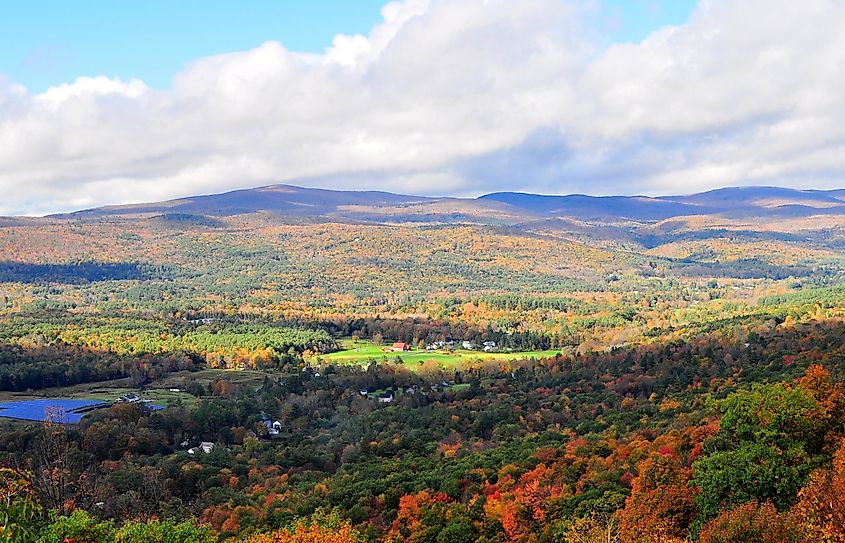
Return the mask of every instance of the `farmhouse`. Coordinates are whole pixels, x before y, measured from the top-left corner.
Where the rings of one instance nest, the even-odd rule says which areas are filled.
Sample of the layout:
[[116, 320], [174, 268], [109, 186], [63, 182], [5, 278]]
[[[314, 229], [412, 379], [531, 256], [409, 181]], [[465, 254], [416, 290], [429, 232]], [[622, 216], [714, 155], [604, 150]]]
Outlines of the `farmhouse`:
[[282, 429], [282, 424], [280, 420], [272, 421], [268, 418], [264, 418], [262, 421], [267, 429], [268, 435], [272, 437], [279, 435]]
[[402, 342], [397, 342], [392, 345], [391, 350], [391, 351], [396, 352], [410, 351], [412, 349], [411, 348], [410, 344]]
[[394, 400], [394, 395], [392, 391], [390, 391], [379, 394], [378, 398], [378, 402], [381, 403], [390, 403]]
[[188, 454], [193, 455], [198, 454], [196, 453], [202, 452], [207, 454], [211, 452], [215, 448], [215, 444], [211, 442], [201, 442], [200, 447], [194, 447], [187, 450]]

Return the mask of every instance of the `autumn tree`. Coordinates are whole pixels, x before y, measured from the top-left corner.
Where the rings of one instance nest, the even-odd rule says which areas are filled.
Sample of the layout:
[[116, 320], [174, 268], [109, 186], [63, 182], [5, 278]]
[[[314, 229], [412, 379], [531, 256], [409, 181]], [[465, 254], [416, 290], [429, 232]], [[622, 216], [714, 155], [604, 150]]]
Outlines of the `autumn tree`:
[[755, 502], [750, 502], [723, 513], [706, 523], [701, 531], [699, 543], [803, 543], [807, 541], [800, 529], [788, 514], [778, 512], [776, 508], [769, 502], [762, 504]]
[[677, 459], [667, 453], [650, 457], [639, 465], [639, 475], [632, 483], [632, 491], [621, 514], [620, 532], [624, 543], [662, 543], [685, 537], [696, 514], [694, 491], [688, 484], [690, 476], [689, 470], [682, 468]]
[[289, 528], [267, 534], [256, 535], [243, 541], [246, 543], [357, 543], [361, 541], [361, 537], [352, 527], [349, 521], [341, 519], [337, 513], [326, 514], [319, 510], [315, 515], [308, 519], [301, 520]]
[[832, 467], [819, 470], [812, 474], [809, 483], [799, 492], [799, 500], [794, 509], [795, 514], [802, 523], [812, 541], [819, 543], [845, 543], [845, 438], [840, 443], [840, 447], [834, 458]]
[[36, 528], [42, 514], [42, 509], [32, 485], [24, 473], [10, 468], [0, 468], [0, 543], [20, 543], [31, 541], [36, 533]]

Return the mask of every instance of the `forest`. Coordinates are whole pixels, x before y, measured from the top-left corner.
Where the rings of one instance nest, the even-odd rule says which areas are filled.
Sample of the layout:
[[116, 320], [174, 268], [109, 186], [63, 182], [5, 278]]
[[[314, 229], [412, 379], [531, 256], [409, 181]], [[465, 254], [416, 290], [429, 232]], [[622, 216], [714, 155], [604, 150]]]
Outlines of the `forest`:
[[[497, 224], [481, 221], [340, 221], [253, 213], [235, 216], [51, 218], [0, 227], [0, 540], [47, 543], [226, 542], [600, 543], [845, 542], [845, 302], [844, 231], [806, 219], [782, 233], [769, 224], [685, 225], [552, 222]], [[105, 401], [74, 425], [3, 418], [2, 402], [64, 397]], [[407, 365], [390, 347], [398, 341], [423, 356], [429, 345], [495, 343], [494, 353], [448, 365], [431, 360]], [[346, 365], [327, 356], [360, 341], [387, 355]], [[134, 395], [146, 401], [117, 401]]]

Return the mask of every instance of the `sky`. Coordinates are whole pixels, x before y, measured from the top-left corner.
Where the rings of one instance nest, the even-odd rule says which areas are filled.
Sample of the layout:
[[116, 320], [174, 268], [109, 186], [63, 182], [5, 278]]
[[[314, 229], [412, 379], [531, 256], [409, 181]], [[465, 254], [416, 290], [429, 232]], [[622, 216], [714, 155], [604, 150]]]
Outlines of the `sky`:
[[0, 215], [52, 213], [107, 204], [157, 200], [282, 182], [339, 189], [373, 189], [416, 194], [470, 196], [502, 190], [563, 194], [680, 194], [724, 186], [769, 184], [805, 188], [842, 188], [845, 158], [845, 52], [845, 4], [836, 0], [481, 0], [289, 0], [140, 2], [33, 0], [3, 3], [0, 35]]

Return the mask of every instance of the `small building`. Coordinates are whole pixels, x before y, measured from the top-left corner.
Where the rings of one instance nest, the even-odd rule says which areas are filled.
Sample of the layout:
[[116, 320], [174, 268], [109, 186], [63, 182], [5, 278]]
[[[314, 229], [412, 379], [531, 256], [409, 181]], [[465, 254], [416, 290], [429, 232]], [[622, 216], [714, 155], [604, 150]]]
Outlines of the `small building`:
[[497, 345], [495, 341], [484, 341], [483, 344], [484, 351], [488, 352], [493, 350], [496, 349]]
[[117, 399], [117, 403], [137, 403], [142, 399], [136, 394], [132, 393], [128, 393], [123, 396]]
[[394, 400], [394, 395], [392, 391], [390, 391], [379, 394], [378, 398], [378, 402], [381, 403], [390, 403]]
[[391, 351], [396, 352], [400, 352], [408, 351], [412, 350], [410, 344], [403, 342], [397, 342], [392, 345], [391, 350]]
[[194, 455], [200, 452], [207, 454], [213, 451], [215, 447], [215, 444], [211, 442], [201, 442], [200, 446], [191, 448], [187, 451], [189, 455]]
[[275, 436], [279, 435], [282, 429], [282, 424], [279, 420], [274, 421], [270, 421], [269, 419], [264, 421], [264, 423], [270, 436]]
[[361, 389], [360, 388], [359, 393], [362, 397], [368, 397], [368, 393], [369, 394], [367, 389]]
[[474, 345], [476, 344], [471, 341], [463, 341], [462, 344], [463, 349], [468, 350], [475, 350], [476, 346]]

